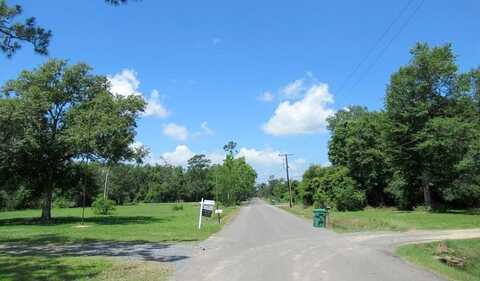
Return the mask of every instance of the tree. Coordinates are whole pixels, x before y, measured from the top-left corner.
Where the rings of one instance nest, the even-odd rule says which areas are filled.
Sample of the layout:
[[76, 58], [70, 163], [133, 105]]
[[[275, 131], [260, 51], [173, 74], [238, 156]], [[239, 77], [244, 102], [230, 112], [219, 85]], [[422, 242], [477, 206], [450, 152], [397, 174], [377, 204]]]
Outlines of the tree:
[[21, 46], [21, 42], [27, 42], [32, 44], [35, 52], [44, 55], [48, 54], [48, 47], [52, 33], [50, 31], [36, 25], [36, 19], [33, 17], [27, 18], [24, 23], [17, 22], [13, 22], [14, 18], [22, 14], [22, 8], [20, 5], [8, 6], [4, 0], [0, 0], [0, 49], [9, 59]]
[[330, 167], [323, 167], [319, 165], [312, 165], [304, 172], [300, 186], [299, 196], [302, 201], [303, 205], [308, 206], [312, 205], [314, 202], [314, 197], [317, 190], [319, 188], [318, 179], [324, 176], [329, 168]]
[[194, 155], [194, 156], [188, 160], [187, 173], [186, 171], [187, 183], [187, 188], [191, 194], [190, 197], [193, 201], [200, 201], [201, 198], [211, 198], [213, 195], [213, 186], [211, 186], [211, 182], [209, 180], [209, 171], [211, 162], [204, 154]]
[[350, 211], [363, 209], [366, 205], [366, 201], [365, 192], [358, 189], [357, 184], [349, 175], [348, 168], [340, 166], [329, 168], [323, 176], [318, 178], [313, 179], [312, 184], [316, 185], [316, 191], [314, 196], [315, 204], [321, 207], [334, 207], [340, 211]]
[[255, 182], [257, 175], [254, 169], [247, 163], [243, 157], [235, 158], [237, 143], [231, 141], [224, 146], [224, 149], [227, 153], [226, 157], [222, 165], [215, 165], [212, 169], [212, 174], [215, 184], [215, 190], [218, 200], [224, 204], [227, 205], [237, 204], [253, 195], [255, 191]]
[[360, 189], [365, 190], [369, 204], [378, 206], [389, 202], [389, 197], [384, 190], [391, 176], [391, 169], [388, 159], [386, 139], [386, 134], [387, 120], [384, 112], [369, 112], [366, 108], [358, 107], [351, 107], [339, 111], [332, 117], [328, 119], [331, 135], [328, 152], [330, 161], [333, 165], [343, 166], [348, 168], [350, 175], [358, 184]]
[[[386, 113], [389, 125], [387, 133], [388, 146], [396, 179], [390, 189], [401, 188], [405, 190], [393, 192], [398, 196], [405, 196], [398, 199], [405, 208], [411, 209], [416, 204], [416, 194], [423, 192], [424, 204], [430, 209], [435, 209], [437, 201], [445, 199], [442, 195], [442, 189], [452, 184], [455, 177], [453, 167], [458, 160], [463, 158], [468, 141], [460, 135], [470, 130], [464, 123], [478, 120], [478, 108], [475, 112], [469, 77], [471, 75], [459, 73], [451, 45], [431, 48], [426, 44], [418, 44], [411, 50], [412, 56], [411, 62], [392, 75], [387, 89], [386, 104]], [[456, 148], [447, 149], [448, 145], [460, 146]], [[441, 161], [436, 163], [432, 161]]]
[[[25, 22], [13, 22], [14, 19], [22, 14], [23, 10], [21, 5], [8, 6], [5, 0], [0, 0], [0, 49], [9, 59], [13, 56], [17, 50], [21, 49], [21, 43], [26, 42], [32, 44], [35, 52], [42, 55], [48, 55], [48, 48], [52, 34], [52, 32], [37, 25], [35, 17], [26, 18]], [[105, 0], [105, 3], [115, 6], [127, 3], [127, 0]]]
[[107, 199], [108, 193], [108, 180], [111, 167], [122, 161], [133, 160], [140, 162], [148, 153], [143, 147], [133, 145], [135, 136], [136, 122], [145, 105], [145, 101], [141, 98], [136, 96], [120, 97], [122, 96], [113, 96], [108, 92], [104, 92], [99, 94], [92, 99], [83, 103], [72, 110], [70, 122], [72, 128], [70, 137], [85, 158], [103, 162], [105, 169], [104, 192], [104, 199]]
[[[42, 194], [43, 200], [41, 219], [50, 221], [51, 215], [52, 193], [62, 185], [62, 179], [67, 175], [75, 160], [86, 155], [92, 159], [102, 159], [106, 157], [105, 151], [114, 150], [116, 159], [129, 159], [133, 154], [128, 148], [134, 138], [137, 115], [143, 110], [144, 102], [140, 97], [121, 98], [113, 96], [109, 91], [109, 84], [106, 77], [93, 75], [89, 66], [82, 64], [68, 66], [66, 62], [61, 60], [51, 60], [34, 71], [23, 71], [16, 80], [9, 81], [4, 85], [1, 109], [2, 116], [15, 116], [19, 126], [15, 133], [14, 149], [10, 150], [17, 172], [23, 180], [29, 184], [37, 194]], [[13, 102], [14, 107], [3, 106]]]

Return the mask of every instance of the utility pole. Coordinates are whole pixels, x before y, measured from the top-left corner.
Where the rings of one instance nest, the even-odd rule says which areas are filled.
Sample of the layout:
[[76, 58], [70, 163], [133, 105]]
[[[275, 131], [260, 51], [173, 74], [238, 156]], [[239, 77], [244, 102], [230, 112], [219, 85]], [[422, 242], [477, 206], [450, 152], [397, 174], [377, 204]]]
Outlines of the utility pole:
[[289, 207], [292, 208], [292, 191], [290, 183], [289, 174], [288, 156], [294, 155], [292, 154], [288, 154], [284, 153], [286, 154], [279, 154], [280, 157], [284, 157], [285, 161], [286, 172], [287, 184], [289, 191]]

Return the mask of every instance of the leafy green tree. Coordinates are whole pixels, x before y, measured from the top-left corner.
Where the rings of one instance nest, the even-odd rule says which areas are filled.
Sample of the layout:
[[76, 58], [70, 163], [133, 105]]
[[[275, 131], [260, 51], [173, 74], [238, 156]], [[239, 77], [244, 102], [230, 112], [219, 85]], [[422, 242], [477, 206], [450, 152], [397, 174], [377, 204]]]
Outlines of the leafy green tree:
[[334, 207], [340, 211], [350, 211], [363, 209], [366, 205], [366, 199], [365, 192], [358, 189], [357, 184], [349, 175], [348, 168], [339, 166], [337, 167], [333, 167], [327, 170], [324, 176], [314, 179], [313, 183], [318, 186], [314, 195], [315, 205], [322, 207]]
[[187, 183], [187, 188], [190, 193], [190, 198], [194, 201], [200, 201], [202, 197], [206, 199], [213, 197], [213, 187], [209, 179], [209, 173], [210, 165], [211, 161], [203, 154], [195, 155], [190, 159], [188, 160], [187, 173], [186, 171]]
[[400, 188], [405, 189], [392, 192], [398, 196], [405, 196], [396, 200], [402, 201], [402, 207], [410, 209], [416, 204], [416, 196], [419, 192], [423, 193], [424, 202], [428, 209], [436, 209], [438, 201], [446, 201], [442, 191], [451, 186], [456, 176], [454, 166], [459, 160], [463, 158], [472, 130], [467, 123], [478, 120], [478, 108], [474, 107], [474, 98], [470, 81], [471, 75], [459, 73], [451, 45], [431, 48], [426, 44], [418, 44], [411, 50], [412, 58], [409, 64], [400, 68], [392, 77], [387, 89], [386, 104], [386, 113], [389, 125], [387, 132], [388, 145], [396, 178], [389, 190]]
[[308, 206], [312, 205], [314, 202], [314, 198], [315, 194], [319, 187], [319, 178], [323, 177], [326, 173], [329, 167], [323, 167], [319, 165], [311, 165], [304, 173], [302, 179], [299, 189], [299, 195], [303, 205]]
[[[4, 107], [4, 101], [0, 112], [6, 116], [15, 116], [20, 128], [13, 137], [16, 139], [12, 156], [17, 173], [39, 194], [43, 195], [42, 220], [49, 220], [51, 216], [52, 192], [62, 186], [62, 182], [76, 160], [87, 154], [91, 158], [104, 159], [108, 149], [114, 150], [117, 159], [128, 159], [132, 154], [128, 147], [133, 142], [137, 116], [144, 108], [144, 101], [137, 97], [126, 98], [112, 96], [109, 91], [109, 84], [106, 77], [93, 75], [89, 66], [82, 64], [68, 66], [64, 60], [51, 60], [34, 71], [23, 71], [16, 80], [9, 81], [4, 85], [2, 101], [7, 100], [15, 104], [15, 113], [10, 112], [11, 107]], [[82, 113], [95, 111], [92, 107], [101, 111], [91, 119], [93, 126], [87, 125]], [[117, 131], [112, 133], [112, 127]], [[85, 135], [85, 130], [90, 131]]]
[[257, 175], [254, 169], [246, 162], [244, 158], [235, 158], [237, 143], [231, 141], [223, 147], [227, 154], [223, 164], [214, 166], [212, 170], [212, 176], [215, 182], [214, 191], [217, 195], [218, 200], [224, 204], [227, 205], [237, 204], [244, 200], [245, 200], [254, 195], [255, 191], [255, 183]]
[[388, 160], [386, 137], [387, 118], [383, 112], [368, 112], [365, 108], [359, 107], [352, 107], [338, 111], [334, 116], [329, 119], [329, 128], [331, 131], [331, 138], [329, 142], [329, 156], [330, 162], [334, 165], [344, 166], [348, 168], [350, 175], [358, 184], [360, 189], [365, 190], [369, 204], [374, 205], [383, 205], [389, 202], [389, 197], [384, 191], [391, 176], [391, 169]]

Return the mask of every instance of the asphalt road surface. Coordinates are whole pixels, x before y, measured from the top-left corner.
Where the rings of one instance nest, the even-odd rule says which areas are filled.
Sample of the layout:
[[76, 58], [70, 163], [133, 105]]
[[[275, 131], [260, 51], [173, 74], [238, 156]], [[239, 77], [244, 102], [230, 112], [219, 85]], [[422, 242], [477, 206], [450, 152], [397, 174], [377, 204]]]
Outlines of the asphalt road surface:
[[250, 205], [243, 207], [237, 217], [220, 232], [202, 243], [185, 266], [177, 270], [176, 281], [256, 281], [326, 280], [337, 281], [362, 281], [366, 280], [397, 281], [414, 280], [419, 281], [446, 280], [438, 276], [407, 263], [393, 255], [394, 247], [401, 243], [416, 241], [425, 241], [452, 237], [465, 238], [480, 236], [480, 230], [453, 232], [375, 233], [367, 234], [355, 234], [339, 235], [329, 230], [313, 228], [309, 221], [299, 218], [285, 211], [255, 199]]

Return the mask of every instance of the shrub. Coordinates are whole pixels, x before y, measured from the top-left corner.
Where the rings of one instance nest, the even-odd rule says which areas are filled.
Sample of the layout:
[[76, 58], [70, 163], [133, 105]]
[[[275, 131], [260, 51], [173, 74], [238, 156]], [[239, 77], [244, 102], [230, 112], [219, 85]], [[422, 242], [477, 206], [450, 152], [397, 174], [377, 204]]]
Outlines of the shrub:
[[175, 204], [174, 206], [173, 204], [172, 210], [175, 211], [180, 211], [184, 209], [183, 205], [179, 204]]
[[332, 205], [332, 204], [331, 200], [329, 196], [324, 190], [320, 188], [319, 190], [318, 188], [314, 196], [314, 205], [313, 203], [314, 208], [326, 208]]
[[53, 203], [53, 206], [57, 208], [70, 208], [75, 207], [75, 202], [64, 197], [56, 197]]
[[318, 179], [318, 187], [315, 193], [314, 200], [315, 200], [314, 207], [334, 207], [340, 211], [350, 211], [363, 209], [366, 205], [366, 198], [365, 191], [359, 190], [356, 182], [349, 175], [348, 177], [349, 172], [347, 168], [341, 166], [328, 169], [324, 175]]
[[342, 211], [350, 211], [361, 210], [365, 208], [366, 204], [366, 196], [365, 191], [356, 190], [354, 186], [347, 186], [343, 188], [335, 188], [335, 206], [337, 210]]
[[92, 204], [92, 206], [94, 214], [101, 215], [110, 215], [115, 209], [115, 202], [112, 200], [106, 199], [99, 197]]

